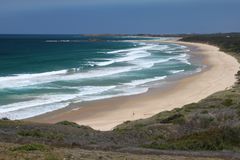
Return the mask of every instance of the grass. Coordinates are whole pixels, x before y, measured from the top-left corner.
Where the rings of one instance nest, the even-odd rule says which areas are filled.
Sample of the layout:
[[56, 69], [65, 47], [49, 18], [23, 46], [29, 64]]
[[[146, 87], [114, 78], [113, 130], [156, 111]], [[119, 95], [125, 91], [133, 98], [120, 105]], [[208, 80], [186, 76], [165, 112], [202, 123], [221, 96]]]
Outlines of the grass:
[[17, 133], [19, 135], [25, 137], [31, 137], [40, 138], [44, 138], [56, 140], [63, 140], [63, 135], [60, 133], [52, 132], [48, 132], [37, 129], [33, 129], [31, 130], [22, 130]]
[[[208, 110], [204, 110], [200, 112], [203, 114], [208, 114]], [[210, 106], [210, 108], [211, 108], [211, 107]]]
[[216, 128], [205, 131], [195, 133], [185, 136], [184, 136], [178, 139], [172, 139], [168, 140], [164, 143], [160, 143], [152, 142], [154, 143], [148, 145], [144, 145], [144, 147], [151, 148], [159, 149], [182, 150], [225, 150], [223, 149], [230, 150], [235, 150], [240, 151], [240, 128], [224, 128], [218, 129], [220, 128]]
[[[239, 80], [233, 88], [216, 93], [197, 103], [189, 104], [171, 111], [165, 111], [146, 119], [133, 121], [128, 121], [118, 126], [112, 131], [103, 132], [95, 131], [89, 127], [80, 126], [74, 122], [64, 121], [58, 123], [54, 125], [48, 125], [36, 124], [19, 121], [0, 120], [0, 142], [5, 141], [20, 143], [26, 143], [30, 141], [34, 143], [40, 142], [53, 145], [61, 144], [68, 146], [74, 146], [71, 144], [78, 144], [74, 147], [84, 147], [93, 146], [100, 149], [105, 149], [114, 150], [114, 147], [137, 147], [141, 146], [148, 148], [171, 150], [209, 150], [207, 151], [229, 150], [240, 151], [240, 71], [237, 75]], [[191, 37], [192, 41], [208, 43], [220, 46], [223, 51], [233, 41], [239, 41], [236, 44], [240, 43], [240, 33], [238, 38], [231, 34], [234, 37], [230, 40], [229, 38], [223, 43], [225, 35], [201, 36], [197, 38]], [[55, 160], [57, 157], [52, 152], [44, 150], [44, 147], [34, 144], [29, 144], [15, 148], [14, 154], [20, 152], [28, 152], [29, 154], [33, 152], [45, 154], [44, 159]], [[237, 51], [240, 45], [226, 49], [229, 51]], [[52, 140], [64, 140], [57, 143], [52, 143]], [[107, 158], [109, 157], [99, 156], [97, 152], [97, 156], [91, 159], [102, 157]], [[91, 158], [92, 153], [86, 155]], [[76, 155], [80, 157], [83, 155]]]
[[0, 143], [0, 159], [3, 160], [60, 160], [64, 159], [63, 154], [59, 152], [56, 152], [56, 149], [53, 148], [43, 144], [35, 143], [27, 144], [23, 145], [19, 145], [7, 143]]
[[175, 159], [182, 160], [220, 160], [220, 158], [208, 158], [187, 156], [165, 155], [143, 155], [127, 153], [113, 152], [106, 151], [90, 150], [84, 150], [77, 148], [54, 148], [39, 144], [18, 145], [10, 143], [4, 143], [0, 142], [0, 159], [3, 160], [79, 160], [102, 160], [100, 159], [107, 160], [125, 160], [129, 159], [134, 160], [171, 160]]
[[32, 151], [48, 151], [49, 149], [46, 145], [33, 143], [34, 144], [28, 144], [12, 148], [11, 151], [23, 151], [27, 152]]
[[231, 99], [225, 99], [222, 104], [225, 106], [228, 106], [226, 107], [233, 105], [233, 100]]
[[55, 124], [58, 125], [69, 126], [75, 128], [79, 128], [88, 130], [92, 130], [93, 129], [87, 126], [78, 125], [77, 123], [68, 121], [62, 121]]
[[62, 121], [55, 124], [59, 125], [63, 125], [68, 126], [79, 128], [81, 127], [77, 124], [73, 122], [67, 121]]
[[[235, 150], [240, 151], [240, 126], [239, 122], [240, 118], [240, 71], [235, 75], [238, 81], [231, 89], [216, 93], [205, 99], [196, 104], [196, 103], [187, 105], [182, 108], [179, 113], [183, 114], [186, 120], [185, 123], [181, 124], [181, 128], [187, 128], [187, 132], [179, 137], [171, 137], [164, 142], [163, 139], [154, 141], [144, 146], [149, 148], [164, 149], [196, 150]], [[240, 33], [228, 33], [226, 34], [195, 35], [187, 35], [180, 40], [190, 42], [197, 42], [210, 44], [218, 46], [221, 50], [229, 53], [233, 55], [240, 61]], [[166, 121], [167, 123], [172, 121]]]
[[160, 123], [168, 123], [179, 124], [183, 124], [185, 122], [184, 115], [179, 113], [178, 113], [171, 115], [168, 117], [162, 120], [160, 120]]

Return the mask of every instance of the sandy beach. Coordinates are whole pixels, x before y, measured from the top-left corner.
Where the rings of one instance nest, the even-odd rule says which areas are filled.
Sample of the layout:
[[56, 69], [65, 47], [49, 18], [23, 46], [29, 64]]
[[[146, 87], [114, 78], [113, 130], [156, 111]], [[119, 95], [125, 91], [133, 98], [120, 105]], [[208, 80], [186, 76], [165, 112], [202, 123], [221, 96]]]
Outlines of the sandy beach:
[[105, 131], [113, 129], [116, 126], [126, 121], [147, 118], [162, 111], [170, 110], [181, 107], [187, 104], [200, 101], [202, 99], [214, 93], [231, 87], [236, 82], [235, 75], [239, 68], [239, 64], [235, 58], [223, 52], [219, 51], [219, 48], [205, 44], [181, 42], [177, 41], [176, 43], [191, 47], [192, 48], [190, 54], [200, 56], [202, 57], [202, 63], [207, 66], [202, 72], [181, 79], [177, 81], [172, 81], [170, 86], [167, 86], [163, 88], [154, 88], [143, 94], [119, 97], [76, 104], [69, 107], [32, 118], [27, 120], [44, 123], [54, 123], [65, 120], [72, 121], [82, 125], [87, 125], [95, 129]]

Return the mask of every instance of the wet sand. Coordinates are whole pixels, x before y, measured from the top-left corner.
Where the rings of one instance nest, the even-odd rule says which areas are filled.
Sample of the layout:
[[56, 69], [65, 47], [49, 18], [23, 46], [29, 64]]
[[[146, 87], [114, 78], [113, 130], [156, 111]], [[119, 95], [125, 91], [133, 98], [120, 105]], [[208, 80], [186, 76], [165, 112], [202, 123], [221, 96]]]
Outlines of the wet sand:
[[202, 72], [186, 77], [172, 80], [163, 87], [153, 88], [145, 93], [137, 95], [119, 97], [80, 103], [72, 105], [63, 109], [44, 114], [39, 116], [28, 119], [27, 120], [44, 123], [54, 123], [65, 120], [72, 121], [82, 125], [87, 125], [95, 129], [104, 131], [111, 130], [116, 126], [126, 121], [147, 118], [152, 116], [162, 111], [170, 110], [181, 107], [187, 104], [200, 101], [201, 100], [216, 92], [226, 89], [234, 85], [236, 80], [235, 75], [239, 68], [239, 64], [235, 58], [221, 51], [217, 47], [198, 43], [178, 42], [172, 41], [166, 42], [164, 43], [175, 43], [185, 45], [192, 49], [190, 53], [193, 56], [199, 56], [203, 64], [207, 66]]

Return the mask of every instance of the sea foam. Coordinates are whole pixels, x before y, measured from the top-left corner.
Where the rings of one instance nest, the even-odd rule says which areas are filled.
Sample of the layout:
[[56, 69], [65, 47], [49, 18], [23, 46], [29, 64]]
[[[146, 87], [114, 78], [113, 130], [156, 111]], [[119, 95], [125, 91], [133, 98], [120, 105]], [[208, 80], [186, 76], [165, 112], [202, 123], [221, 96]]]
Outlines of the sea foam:
[[[0, 90], [2, 91], [10, 89], [13, 90], [29, 89], [34, 90], [61, 89], [71, 89], [75, 91], [72, 93], [43, 93], [39, 95], [20, 96], [19, 101], [14, 103], [6, 104], [0, 106], [0, 117], [7, 117], [13, 119], [20, 119], [27, 118], [65, 107], [72, 103], [96, 100], [120, 96], [132, 95], [147, 92], [153, 82], [162, 81], [172, 74], [177, 74], [186, 70], [182, 69], [172, 69], [167, 72], [170, 75], [163, 75], [148, 77], [150, 76], [140, 76], [143, 78], [135, 78], [127, 82], [119, 83], [104, 86], [89, 84], [91, 85], [81, 85], [81, 82], [85, 82], [98, 79], [101, 83], [101, 78], [105, 79], [118, 78], [123, 78], [132, 75], [139, 74], [144, 75], [153, 69], [156, 64], [168, 66], [170, 61], [181, 63], [187, 65], [191, 65], [190, 60], [189, 62], [190, 57], [187, 53], [188, 51], [186, 47], [180, 45], [154, 44], [141, 42], [141, 43], [134, 42], [133, 48], [115, 50], [103, 52], [104, 51], [98, 52], [98, 54], [111, 55], [112, 58], [95, 58], [89, 59], [86, 63], [90, 68], [86, 70], [79, 68], [74, 68], [38, 73], [15, 74], [10, 76], [0, 77]], [[67, 86], [51, 85], [59, 82], [65, 82], [70, 83], [77, 80], [79, 85], [73, 86]], [[161, 57], [162, 53], [166, 56]], [[56, 41], [47, 41], [51, 43]], [[124, 65], [119, 67], [118, 64]]]

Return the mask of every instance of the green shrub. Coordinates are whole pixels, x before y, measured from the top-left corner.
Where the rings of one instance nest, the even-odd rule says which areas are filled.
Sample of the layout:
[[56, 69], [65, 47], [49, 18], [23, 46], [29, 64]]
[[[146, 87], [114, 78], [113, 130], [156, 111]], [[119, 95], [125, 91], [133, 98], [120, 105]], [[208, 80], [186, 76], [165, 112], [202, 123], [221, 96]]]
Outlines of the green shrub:
[[237, 110], [237, 114], [240, 119], [240, 109], [238, 112]]
[[57, 125], [70, 126], [75, 128], [79, 128], [89, 130], [94, 130], [92, 128], [88, 126], [78, 125], [77, 123], [68, 121], [62, 121], [55, 124]]
[[36, 130], [36, 129], [34, 130], [23, 130], [18, 132], [17, 134], [21, 136], [25, 136], [24, 137], [26, 136], [40, 138], [45, 138], [50, 139], [61, 140], [63, 139], [63, 135], [59, 133], [51, 132], [44, 132], [40, 130]]
[[58, 155], [51, 153], [49, 153], [45, 155], [45, 160], [61, 160], [64, 158], [60, 158]]
[[49, 148], [46, 146], [42, 144], [27, 144], [25, 145], [24, 145], [12, 148], [11, 151], [27, 151], [25, 152], [34, 151], [47, 151]]
[[138, 129], [144, 127], [145, 125], [141, 123], [139, 123], [134, 126], [134, 127]]
[[80, 128], [80, 127], [77, 123], [68, 121], [62, 121], [55, 124], [61, 125], [72, 126], [73, 127]]
[[194, 109], [198, 107], [198, 104], [196, 103], [190, 103], [192, 104], [188, 104], [183, 107], [183, 109], [187, 109], [190, 110]]
[[206, 115], [199, 117], [201, 126], [203, 128], [208, 128], [214, 121], [215, 120], [214, 117], [208, 116], [209, 115], [205, 116]]
[[231, 99], [225, 99], [222, 104], [225, 106], [229, 106], [233, 105], [233, 100]]
[[168, 123], [179, 124], [183, 124], [185, 121], [184, 115], [177, 113], [176, 114], [170, 115], [170, 116], [166, 118], [161, 120], [160, 123]]
[[129, 121], [125, 121], [124, 124], [128, 124], [132, 121], [127, 120]]
[[113, 132], [118, 134], [122, 134], [126, 132], [127, 130], [128, 129], [120, 128], [114, 128]]
[[207, 107], [209, 108], [216, 108], [218, 107], [214, 105], [210, 105], [210, 106]]
[[202, 114], [208, 114], [208, 111], [206, 110], [201, 111]]
[[218, 129], [220, 128], [211, 129], [207, 131], [199, 132], [184, 136], [178, 139], [173, 139], [165, 141], [167, 142], [158, 143], [155, 141], [152, 143], [148, 145], [143, 146], [148, 148], [163, 149], [184, 150], [221, 150], [225, 149], [227, 150], [231, 149], [231, 150], [235, 149], [240, 150], [240, 128], [230, 128], [226, 127], [228, 128], [224, 128]]

